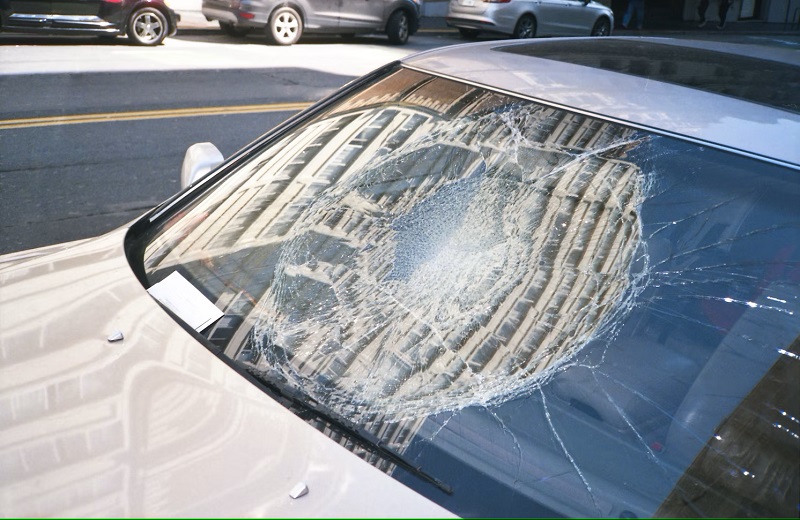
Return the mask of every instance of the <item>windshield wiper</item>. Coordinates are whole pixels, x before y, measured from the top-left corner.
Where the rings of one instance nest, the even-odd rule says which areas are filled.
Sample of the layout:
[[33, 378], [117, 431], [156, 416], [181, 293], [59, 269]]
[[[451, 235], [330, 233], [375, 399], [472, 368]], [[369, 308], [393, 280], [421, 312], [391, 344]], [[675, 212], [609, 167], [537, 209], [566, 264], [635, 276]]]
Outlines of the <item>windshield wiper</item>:
[[328, 409], [296, 388], [276, 378], [272, 378], [263, 372], [245, 363], [235, 362], [238, 367], [244, 371], [263, 387], [284, 406], [295, 411], [302, 419], [309, 420], [302, 415], [311, 415], [345, 436], [363, 448], [400, 467], [411, 474], [434, 486], [448, 495], [454, 494], [451, 486], [427, 472], [420, 466], [415, 464], [387, 445], [375, 435], [332, 410]]

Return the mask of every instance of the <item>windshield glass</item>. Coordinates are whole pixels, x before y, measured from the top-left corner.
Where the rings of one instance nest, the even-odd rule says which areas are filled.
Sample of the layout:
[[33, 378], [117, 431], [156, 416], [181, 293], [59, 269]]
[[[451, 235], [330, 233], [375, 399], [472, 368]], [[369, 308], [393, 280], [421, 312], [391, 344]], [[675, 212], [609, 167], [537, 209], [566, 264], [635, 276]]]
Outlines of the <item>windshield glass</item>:
[[370, 462], [461, 516], [742, 516], [795, 516], [798, 504], [800, 275], [800, 178], [796, 171], [410, 70], [398, 69], [350, 94], [266, 146], [158, 226], [143, 255], [150, 286], [178, 270], [225, 314], [203, 333], [226, 357], [266, 380], [287, 384], [318, 405], [372, 433], [377, 439], [446, 485], [444, 492], [376, 453], [363, 452], [323, 420], [314, 424]]

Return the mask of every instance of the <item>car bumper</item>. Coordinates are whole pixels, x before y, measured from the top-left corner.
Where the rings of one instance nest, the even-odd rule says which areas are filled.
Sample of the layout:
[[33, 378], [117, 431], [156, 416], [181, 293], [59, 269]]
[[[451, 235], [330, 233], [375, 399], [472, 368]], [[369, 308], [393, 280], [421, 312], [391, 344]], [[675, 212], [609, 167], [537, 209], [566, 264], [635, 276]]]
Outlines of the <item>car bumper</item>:
[[168, 9], [168, 20], [170, 28], [169, 31], [168, 36], [174, 36], [177, 32], [178, 26], [179, 21], [180, 23], [181, 18], [180, 14], [176, 12], [171, 9]]
[[222, 9], [211, 7], [203, 7], [201, 12], [206, 19], [210, 21], [216, 21], [235, 25], [241, 27], [254, 27], [256, 28], [265, 26], [268, 20], [262, 17], [261, 13], [251, 13], [238, 10]]
[[461, 15], [457, 16], [447, 16], [445, 19], [446, 23], [449, 27], [453, 27], [461, 29], [468, 29], [484, 31], [501, 32], [511, 33], [504, 28], [500, 27], [492, 20], [482, 16], [476, 16]]

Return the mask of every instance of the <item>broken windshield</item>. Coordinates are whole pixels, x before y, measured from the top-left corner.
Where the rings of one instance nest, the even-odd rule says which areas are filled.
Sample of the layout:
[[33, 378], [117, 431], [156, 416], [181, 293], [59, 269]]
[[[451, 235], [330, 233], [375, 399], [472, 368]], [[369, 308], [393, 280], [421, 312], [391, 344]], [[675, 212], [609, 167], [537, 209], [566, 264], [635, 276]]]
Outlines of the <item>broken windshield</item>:
[[468, 516], [794, 515], [798, 497], [798, 337], [800, 327], [800, 185], [796, 171], [402, 68], [355, 92], [263, 149], [160, 227], [143, 257], [150, 285], [178, 270], [226, 314], [204, 334], [225, 356], [267, 379], [281, 382], [375, 436], [381, 442], [450, 486], [452, 495], [417, 482], [401, 467], [375, 453], [363, 453], [323, 420], [310, 421], [370, 462], [458, 514]]

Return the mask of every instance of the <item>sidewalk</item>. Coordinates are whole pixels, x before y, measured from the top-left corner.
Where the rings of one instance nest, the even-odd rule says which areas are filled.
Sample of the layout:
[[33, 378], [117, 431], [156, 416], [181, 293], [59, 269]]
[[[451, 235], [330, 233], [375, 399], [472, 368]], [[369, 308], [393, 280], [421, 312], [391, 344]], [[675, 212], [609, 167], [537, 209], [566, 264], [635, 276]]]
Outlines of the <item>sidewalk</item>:
[[791, 34], [800, 35], [800, 25], [788, 23], [772, 23], [757, 21], [744, 20], [730, 22], [722, 29], [716, 28], [716, 22], [709, 22], [704, 28], [699, 28], [696, 21], [688, 21], [666, 22], [662, 24], [651, 23], [649, 27], [641, 30], [615, 28], [612, 34], [620, 36], [684, 34], [693, 33], [716, 34], [732, 33], [745, 35], [772, 34]]

